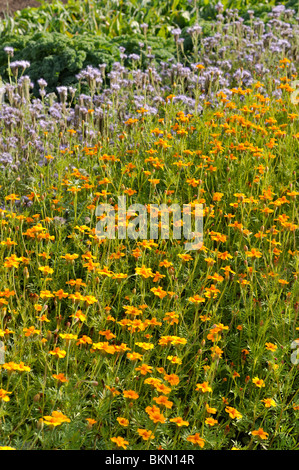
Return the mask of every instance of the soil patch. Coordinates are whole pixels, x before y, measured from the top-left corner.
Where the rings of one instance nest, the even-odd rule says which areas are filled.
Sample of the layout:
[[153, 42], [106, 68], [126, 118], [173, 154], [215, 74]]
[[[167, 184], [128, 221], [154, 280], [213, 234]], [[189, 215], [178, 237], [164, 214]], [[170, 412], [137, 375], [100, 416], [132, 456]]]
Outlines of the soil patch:
[[[16, 10], [21, 10], [27, 7], [38, 7], [42, 4], [35, 0], [0, 0], [0, 14], [3, 18], [3, 13], [8, 12], [9, 14], [13, 14]], [[68, 0], [62, 0], [63, 3], [67, 3]]]

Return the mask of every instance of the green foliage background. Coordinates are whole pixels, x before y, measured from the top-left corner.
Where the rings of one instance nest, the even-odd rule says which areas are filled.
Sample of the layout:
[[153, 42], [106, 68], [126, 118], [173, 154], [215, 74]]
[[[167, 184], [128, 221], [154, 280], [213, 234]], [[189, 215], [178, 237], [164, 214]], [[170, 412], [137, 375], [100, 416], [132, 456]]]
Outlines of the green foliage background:
[[[7, 45], [15, 48], [14, 60], [27, 60], [32, 65], [26, 71], [35, 85], [33, 92], [37, 96], [36, 81], [42, 77], [48, 82], [47, 92], [54, 92], [57, 86], [77, 85], [75, 76], [80, 70], [88, 65], [97, 66], [102, 63], [106, 63], [108, 72], [113, 62], [119, 60], [119, 45], [125, 46], [127, 54], [140, 52], [139, 42], [144, 42], [146, 46], [151, 46], [156, 61], [160, 62], [176, 56], [176, 49], [171, 33], [172, 28], [178, 27], [182, 29], [182, 36], [186, 38], [184, 45], [186, 56], [192, 47], [186, 31], [188, 27], [196, 23], [202, 25], [204, 35], [210, 34], [217, 13], [215, 9], [216, 2], [204, 0], [197, 1], [179, 0], [168, 0], [163, 2], [144, 0], [133, 0], [129, 1], [115, 0], [104, 1], [100, 0], [69, 0], [67, 6], [58, 0], [54, 0], [51, 4], [41, 0], [41, 6], [37, 8], [27, 8], [21, 11], [17, 11], [13, 17], [6, 14], [0, 22], [0, 74], [4, 81], [8, 81], [7, 64], [7, 56], [3, 49]], [[297, 0], [277, 2], [273, 1], [266, 3], [229, 0], [223, 2], [224, 8], [239, 8], [245, 21], [249, 21], [248, 8], [255, 10], [255, 16], [264, 19], [266, 14], [277, 3], [284, 4], [289, 8], [297, 8]], [[142, 23], [148, 23], [148, 31], [145, 37], [140, 27]], [[142, 55], [142, 65], [147, 65], [144, 52]]]

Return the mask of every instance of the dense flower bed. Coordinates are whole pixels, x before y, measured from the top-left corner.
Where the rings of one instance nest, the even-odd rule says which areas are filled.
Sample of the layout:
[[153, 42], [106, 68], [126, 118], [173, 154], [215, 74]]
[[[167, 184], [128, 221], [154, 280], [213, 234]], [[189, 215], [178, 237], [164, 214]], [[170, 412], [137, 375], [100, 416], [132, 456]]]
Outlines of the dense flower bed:
[[[105, 63], [84, 68], [76, 77], [80, 86], [57, 86], [57, 94], [48, 92], [44, 76], [34, 84], [26, 73], [31, 64], [25, 60], [14, 60], [14, 48], [6, 45], [10, 80], [1, 87], [4, 101], [0, 109], [1, 221], [1, 248], [0, 339], [3, 344], [0, 391], [1, 447], [23, 449], [296, 449], [298, 431], [298, 288], [297, 209], [298, 183], [298, 28], [293, 11], [281, 6], [273, 8], [266, 24], [249, 13], [252, 25], [246, 26], [235, 10], [223, 11], [219, 3], [216, 30], [212, 36], [203, 37], [200, 25], [193, 25], [188, 31], [192, 44], [192, 56], [185, 60], [180, 28], [172, 30], [177, 58], [158, 62], [146, 41], [139, 45], [146, 62], [141, 68], [141, 54], [129, 53], [121, 45], [118, 59], [108, 71]], [[160, 214], [173, 204], [203, 205], [203, 246], [186, 252], [184, 239], [176, 239], [170, 230], [170, 240], [143, 238], [118, 237], [120, 228], [129, 227], [137, 213], [129, 212], [123, 225], [115, 218], [115, 239], [97, 237], [97, 206], [108, 202], [118, 215], [118, 197], [125, 196], [128, 204], [165, 204]], [[31, 95], [32, 86], [37, 86], [39, 98]]]

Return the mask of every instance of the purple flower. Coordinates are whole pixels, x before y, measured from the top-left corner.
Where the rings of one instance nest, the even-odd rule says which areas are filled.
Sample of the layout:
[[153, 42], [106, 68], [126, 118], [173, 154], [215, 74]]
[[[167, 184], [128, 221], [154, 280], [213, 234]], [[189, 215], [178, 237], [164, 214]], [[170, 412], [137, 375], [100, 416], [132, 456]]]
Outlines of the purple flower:
[[9, 46], [5, 46], [7, 47], [4, 47], [4, 51], [6, 52], [8, 56], [13, 57], [14, 55], [14, 48]]
[[42, 78], [40, 78], [37, 82], [40, 88], [43, 89], [49, 84]]

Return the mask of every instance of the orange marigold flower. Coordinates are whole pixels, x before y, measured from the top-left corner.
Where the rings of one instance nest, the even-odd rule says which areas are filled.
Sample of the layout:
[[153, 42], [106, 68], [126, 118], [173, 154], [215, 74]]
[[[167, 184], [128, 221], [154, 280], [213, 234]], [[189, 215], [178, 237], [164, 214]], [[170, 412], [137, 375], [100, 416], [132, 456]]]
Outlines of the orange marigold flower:
[[215, 408], [210, 407], [207, 403], [206, 406], [206, 410], [208, 413], [215, 414], [217, 413], [217, 409]]
[[151, 368], [153, 367], [146, 364], [142, 364], [142, 365], [136, 368], [135, 369], [135, 370], [140, 372], [142, 376], [143, 375], [146, 375], [147, 373], [151, 373], [153, 368]]
[[209, 425], [209, 426], [213, 426], [219, 422], [215, 419], [211, 417], [209, 417], [205, 419], [205, 423]]
[[68, 382], [68, 380], [64, 375], [63, 373], [58, 373], [60, 374], [53, 374], [52, 377], [59, 381], [59, 382], [64, 383]]
[[229, 415], [232, 419], [240, 419], [242, 418], [242, 414], [234, 408], [229, 406], [228, 405], [225, 409], [225, 410]]
[[131, 390], [124, 390], [123, 393], [124, 397], [129, 399], [133, 399], [134, 400], [139, 398], [138, 392], [137, 394], [135, 391]]
[[166, 419], [162, 413], [160, 412], [160, 408], [154, 405], [151, 407], [146, 407], [145, 411], [146, 411], [150, 418], [154, 423], [164, 423]]
[[164, 406], [169, 409], [171, 409], [173, 405], [173, 402], [169, 401], [167, 396], [163, 395], [158, 396], [160, 397], [154, 397], [153, 400], [159, 405]]
[[120, 436], [117, 437], [113, 437], [109, 439], [117, 445], [117, 447], [123, 447], [125, 450], [127, 447], [128, 444], [129, 446], [129, 442], [125, 440], [125, 439]]
[[25, 336], [28, 337], [33, 336], [35, 334], [40, 334], [41, 331], [34, 328], [36, 327], [32, 326], [28, 328], [23, 328], [24, 333], [25, 331]]
[[260, 437], [258, 438], [265, 440], [266, 440], [269, 435], [269, 434], [264, 431], [263, 428], [259, 428], [258, 430], [255, 430], [250, 433], [254, 436]]
[[173, 422], [179, 427], [185, 426], [189, 426], [189, 422], [188, 421], [184, 421], [181, 417], [176, 417], [171, 419], [168, 421]]
[[118, 417], [117, 420], [120, 425], [126, 427], [129, 425], [129, 421], [126, 418], [122, 417]]
[[90, 426], [94, 425], [97, 421], [91, 418], [86, 418], [87, 423], [88, 421], [89, 426]]
[[264, 398], [266, 399], [262, 399], [261, 402], [263, 402], [265, 407], [268, 408], [272, 407], [276, 407], [276, 404], [274, 400], [270, 398]]
[[138, 360], [142, 360], [142, 355], [138, 353], [134, 352], [132, 353], [127, 353], [127, 358], [130, 360], [134, 361]]
[[180, 380], [179, 381], [179, 376], [178, 376], [175, 374], [165, 374], [164, 376], [164, 380], [165, 380], [171, 384], [171, 385], [175, 385], [179, 384]]
[[146, 441], [150, 439], [154, 439], [155, 437], [152, 431], [144, 429], [137, 429], [138, 434], [142, 437], [142, 439]]
[[115, 387], [111, 387], [107, 385], [105, 385], [105, 389], [106, 388], [111, 392], [113, 396], [119, 395], [121, 394], [117, 389], [116, 391]]
[[203, 448], [205, 443], [204, 439], [202, 439], [198, 433], [193, 434], [195, 435], [191, 435], [187, 437], [187, 441], [188, 441], [194, 444], [198, 445], [202, 448]]

